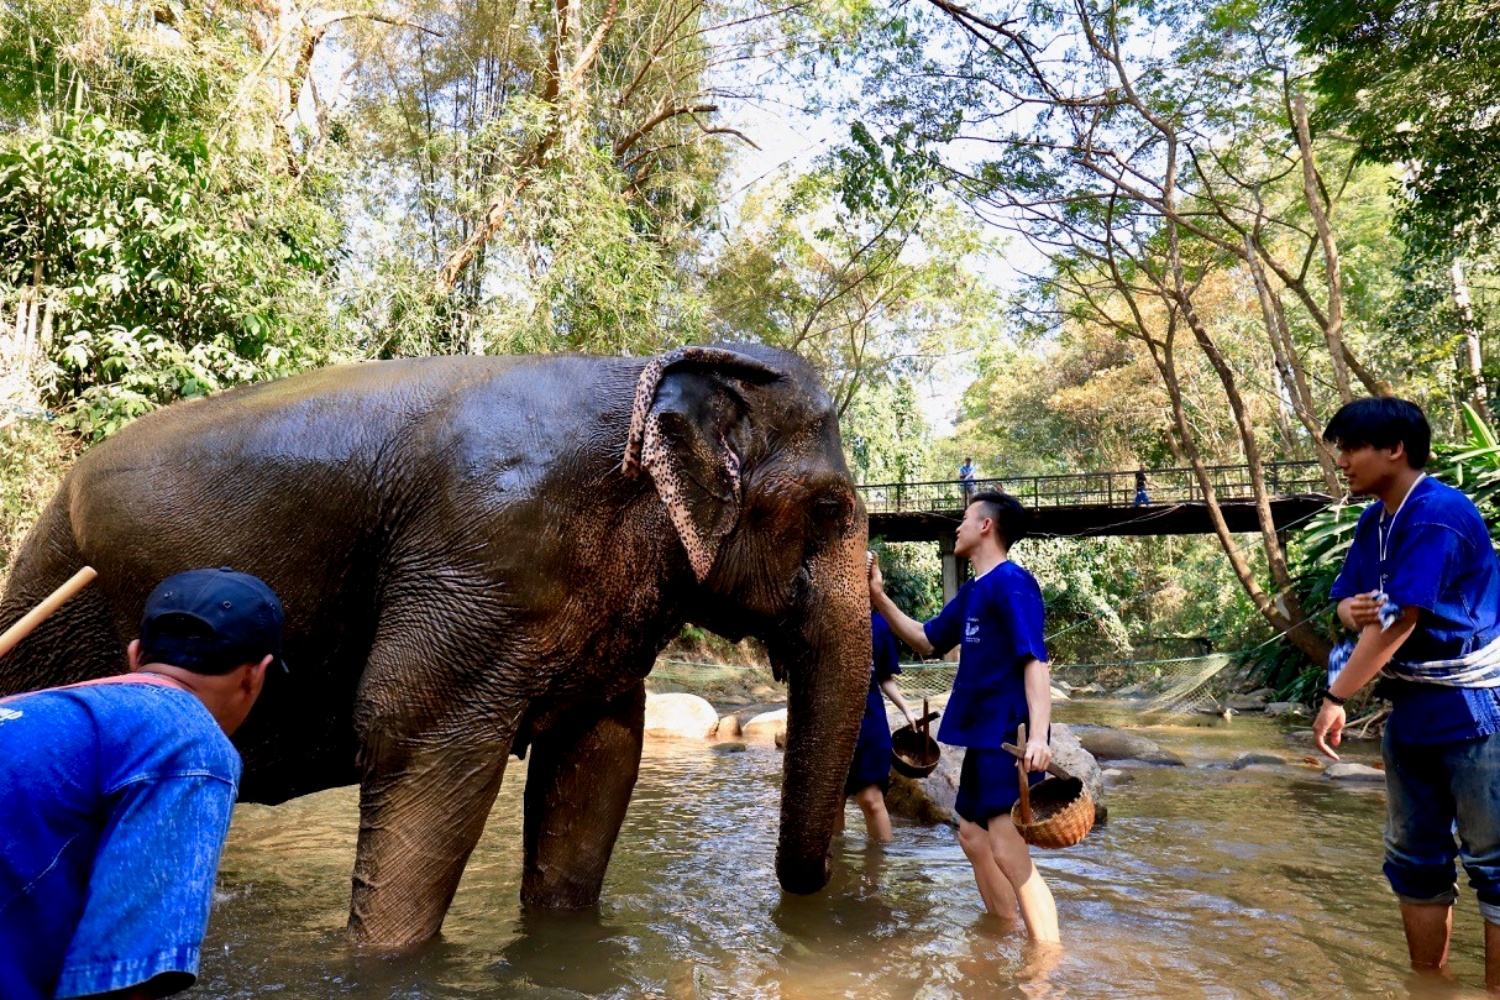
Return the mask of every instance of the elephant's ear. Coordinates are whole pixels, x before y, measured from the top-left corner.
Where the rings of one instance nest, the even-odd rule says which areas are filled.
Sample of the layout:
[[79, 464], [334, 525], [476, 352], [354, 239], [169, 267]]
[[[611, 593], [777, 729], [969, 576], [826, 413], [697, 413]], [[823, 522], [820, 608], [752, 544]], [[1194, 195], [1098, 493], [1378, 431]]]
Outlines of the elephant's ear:
[[622, 472], [635, 478], [643, 467], [650, 475], [676, 529], [699, 582], [708, 577], [722, 541], [739, 518], [741, 491], [740, 463], [751, 436], [747, 407], [735, 383], [765, 383], [784, 377], [778, 370], [737, 352], [715, 348], [684, 347], [652, 360], [640, 374]]

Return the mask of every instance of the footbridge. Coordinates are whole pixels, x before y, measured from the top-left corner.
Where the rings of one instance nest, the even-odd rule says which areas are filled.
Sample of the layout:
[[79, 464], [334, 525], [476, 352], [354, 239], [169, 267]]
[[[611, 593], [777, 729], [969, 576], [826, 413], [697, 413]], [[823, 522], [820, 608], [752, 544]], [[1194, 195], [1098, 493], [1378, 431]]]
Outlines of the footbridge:
[[[979, 491], [998, 490], [1018, 498], [1031, 515], [1031, 535], [1049, 537], [1082, 537], [1112, 535], [1152, 536], [1209, 533], [1215, 531], [1201, 486], [1192, 467], [1145, 470], [1144, 498], [1138, 497], [1139, 471], [1115, 471], [976, 479], [971, 485], [955, 480], [908, 483], [867, 484], [858, 486], [868, 512], [870, 537], [894, 541], [949, 541], [966, 505], [965, 497]], [[1262, 465], [1273, 521], [1279, 530], [1305, 519], [1332, 501], [1317, 462], [1271, 462]], [[1209, 479], [1231, 533], [1260, 530], [1248, 465], [1209, 466]]]
[[[937, 542], [941, 555], [943, 598], [950, 601], [969, 572], [967, 561], [954, 553], [954, 531], [970, 495], [987, 490], [1003, 491], [1018, 498], [1028, 511], [1032, 537], [1156, 536], [1213, 533], [1214, 528], [1199, 479], [1191, 467], [1133, 471], [1094, 472], [1064, 475], [985, 478], [967, 484], [959, 480], [858, 485], [868, 513], [870, 537], [895, 542]], [[1279, 532], [1301, 523], [1333, 501], [1318, 462], [1266, 462], [1262, 467], [1273, 522]], [[1229, 530], [1236, 533], [1260, 530], [1248, 465], [1208, 466], [1208, 477]]]

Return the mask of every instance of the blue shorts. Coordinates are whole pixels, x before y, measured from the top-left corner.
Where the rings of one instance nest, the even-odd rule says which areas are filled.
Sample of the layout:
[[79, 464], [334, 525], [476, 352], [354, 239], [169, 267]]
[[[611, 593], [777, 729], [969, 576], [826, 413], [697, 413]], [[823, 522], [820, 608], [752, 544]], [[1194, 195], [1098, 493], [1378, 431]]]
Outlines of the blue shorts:
[[[996, 816], [1009, 813], [1015, 802], [1019, 800], [1018, 759], [1006, 750], [999, 748], [967, 748], [963, 762], [954, 810], [963, 819], [986, 828], [989, 820]], [[1046, 772], [1030, 772], [1029, 783], [1033, 787], [1046, 777]]]
[[862, 741], [857, 745], [845, 787], [845, 796], [853, 796], [871, 785], [878, 785], [883, 793], [889, 790], [891, 763], [891, 747], [874, 741]]
[[1385, 761], [1388, 802], [1384, 871], [1395, 893], [1404, 902], [1419, 904], [1450, 904], [1457, 898], [1455, 858], [1461, 860], [1478, 897], [1482, 914], [1487, 922], [1500, 924], [1500, 734], [1440, 744], [1410, 744], [1391, 741], [1388, 730], [1382, 749]]

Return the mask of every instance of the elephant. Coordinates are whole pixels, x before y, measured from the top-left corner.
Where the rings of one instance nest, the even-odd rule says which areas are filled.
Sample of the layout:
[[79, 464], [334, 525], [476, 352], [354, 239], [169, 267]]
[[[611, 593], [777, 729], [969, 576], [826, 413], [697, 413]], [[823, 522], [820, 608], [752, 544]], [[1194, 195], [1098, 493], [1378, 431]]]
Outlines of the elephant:
[[798, 356], [759, 345], [683, 347], [649, 359], [581, 356], [435, 357], [334, 366], [173, 404], [139, 419], [79, 458], [21, 546], [0, 609], [0, 625], [15, 620], [84, 564], [100, 576], [0, 662], [0, 695], [119, 673], [151, 586], [188, 567], [224, 565], [262, 577], [285, 605], [284, 674], [273, 672], [253, 713], [233, 738], [245, 761], [240, 800], [273, 804], [336, 785], [360, 784], [360, 822], [347, 931], [358, 945], [401, 948], [437, 934], [513, 755], [525, 759], [522, 905], [548, 909], [593, 908], [640, 768], [646, 678], [662, 648], [689, 622], [733, 640], [758, 636], [789, 696], [775, 875], [786, 892], [812, 894], [827, 883], [829, 846], [865, 699], [870, 658], [865, 514], [843, 456], [836, 413], [815, 371]]

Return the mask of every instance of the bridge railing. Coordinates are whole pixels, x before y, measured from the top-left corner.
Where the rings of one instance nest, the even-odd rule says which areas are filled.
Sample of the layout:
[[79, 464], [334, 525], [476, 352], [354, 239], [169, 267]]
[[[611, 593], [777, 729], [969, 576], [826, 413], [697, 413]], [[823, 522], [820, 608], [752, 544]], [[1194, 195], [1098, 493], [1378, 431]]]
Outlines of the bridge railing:
[[[998, 490], [1011, 494], [1029, 507], [1090, 506], [1124, 507], [1135, 503], [1138, 481], [1136, 471], [1111, 471], [1061, 475], [988, 477], [975, 479], [971, 492]], [[907, 483], [859, 484], [868, 513], [912, 513], [961, 510], [964, 505], [963, 483], [956, 479]], [[1272, 496], [1291, 496], [1327, 493], [1320, 465], [1314, 461], [1264, 463], [1263, 469], [1266, 486]], [[1191, 467], [1146, 470], [1145, 479], [1147, 502], [1152, 506], [1203, 501], [1203, 491]], [[1207, 472], [1220, 500], [1247, 500], [1254, 496], [1248, 465], [1209, 466]]]

